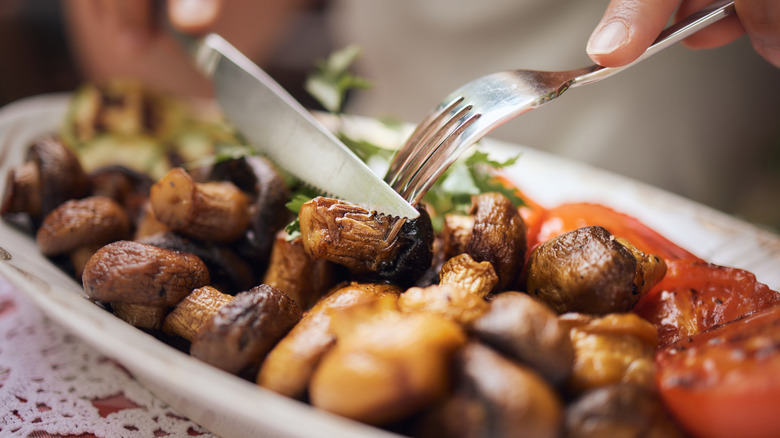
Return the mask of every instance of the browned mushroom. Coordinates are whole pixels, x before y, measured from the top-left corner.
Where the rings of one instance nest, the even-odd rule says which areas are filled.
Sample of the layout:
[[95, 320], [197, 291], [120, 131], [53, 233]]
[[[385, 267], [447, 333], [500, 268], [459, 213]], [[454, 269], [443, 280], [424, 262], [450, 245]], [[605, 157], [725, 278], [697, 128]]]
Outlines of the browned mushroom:
[[84, 269], [82, 280], [85, 292], [91, 299], [111, 303], [116, 302], [157, 306], [172, 306], [176, 304], [194, 289], [209, 284], [209, 273], [204, 263], [194, 254], [169, 250], [142, 243], [129, 241], [117, 241], [102, 247], [88, 261]]
[[575, 355], [572, 373], [567, 383], [568, 389], [575, 393], [620, 382], [636, 384], [654, 389], [654, 355], [658, 343], [657, 330], [652, 324], [631, 313], [609, 314], [602, 317], [571, 313], [560, 316], [561, 324], [571, 327], [570, 336]]
[[88, 194], [89, 181], [75, 154], [56, 137], [41, 137], [29, 147], [25, 163], [8, 172], [6, 189], [0, 209], [0, 214], [27, 213], [35, 225], [44, 217], [62, 203], [70, 199], [82, 198]]
[[559, 322], [557, 314], [544, 304], [523, 293], [515, 292], [504, 292], [491, 299], [489, 311], [475, 321], [470, 330], [481, 340], [512, 358], [532, 367], [550, 382], [556, 385], [563, 382], [571, 373], [574, 360], [574, 353], [567, 326]]
[[588, 391], [568, 406], [565, 419], [565, 437], [570, 438], [599, 438], [603, 437], [626, 438], [642, 437], [649, 438], [681, 438], [686, 436], [670, 416], [656, 392], [643, 386], [628, 384], [616, 384]]
[[301, 236], [305, 250], [315, 259], [324, 259], [346, 266], [355, 277], [369, 281], [390, 281], [405, 285], [413, 284], [431, 265], [433, 257], [432, 248], [434, 237], [433, 229], [430, 218], [422, 207], [420, 217], [411, 221], [378, 214], [355, 205], [328, 198], [318, 197], [304, 204], [299, 213]]
[[468, 217], [459, 216], [455, 217], [450, 216], [445, 221], [445, 228], [442, 233], [445, 258], [450, 258], [464, 252], [469, 254], [474, 260], [491, 262], [499, 278], [496, 290], [504, 290], [514, 285], [522, 269], [527, 245], [527, 227], [518, 210], [506, 196], [498, 193], [487, 193], [473, 197], [471, 210]]
[[162, 328], [168, 309], [166, 306], [149, 306], [136, 304], [120, 303], [116, 302], [111, 304], [111, 309], [115, 316], [140, 329], [155, 330], [159, 330]]
[[444, 396], [450, 387], [450, 361], [455, 352], [466, 343], [466, 336], [458, 325], [438, 315], [426, 312], [414, 313], [403, 313], [390, 309], [364, 312], [364, 308], [353, 308], [334, 315], [335, 329], [338, 340], [335, 346], [324, 355], [312, 378], [309, 389], [312, 405], [343, 416], [371, 424], [385, 424], [403, 419], [430, 406]]
[[335, 286], [338, 276], [336, 265], [326, 260], [317, 260], [311, 257], [304, 249], [301, 239], [289, 239], [288, 233], [284, 231], [278, 231], [271, 253], [269, 263], [263, 278], [262, 282], [280, 289], [291, 298], [303, 309], [308, 309], [316, 303], [331, 287]]
[[[575, 230], [552, 239], [535, 248], [529, 257], [527, 287], [529, 293], [545, 302], [559, 313], [576, 312], [599, 314], [628, 311], [635, 305], [643, 292], [659, 281], [665, 271], [664, 261], [657, 257], [646, 257], [640, 251], [627, 248], [602, 227], [593, 226]], [[637, 256], [642, 257], [643, 263], [638, 262]]]
[[270, 352], [263, 363], [256, 380], [259, 385], [275, 392], [295, 398], [302, 398], [306, 395], [311, 377], [324, 354], [336, 343], [336, 337], [331, 328], [331, 315], [342, 310], [371, 303], [381, 308], [396, 308], [397, 299], [400, 289], [396, 286], [388, 284], [370, 284], [350, 283], [334, 291], [322, 299], [303, 315], [301, 320]]
[[301, 318], [301, 311], [297, 304], [282, 292], [270, 286], [261, 284], [245, 292], [239, 293], [229, 302], [220, 308], [196, 334], [191, 345], [190, 352], [192, 356], [223, 370], [236, 374], [246, 371], [255, 374], [261, 362], [277, 342], [284, 337]]
[[223, 306], [233, 300], [234, 296], [226, 294], [211, 286], [207, 285], [195, 289], [177, 304], [165, 317], [161, 329], [167, 333], [179, 336], [191, 342], [197, 334], [214, 316]]
[[532, 370], [505, 358], [488, 347], [472, 341], [456, 357], [456, 386], [454, 394], [424, 417], [419, 434], [424, 438], [440, 437], [444, 438], [457, 437], [469, 438], [488, 437], [503, 438], [507, 437], [552, 438], [561, 436], [564, 413], [562, 400], [552, 387], [540, 376]]
[[103, 196], [113, 199], [125, 208], [128, 218], [135, 227], [143, 215], [143, 210], [148, 204], [149, 191], [153, 180], [147, 175], [120, 165], [114, 165], [95, 170], [88, 175], [90, 182], [92, 196]]
[[174, 231], [205, 241], [230, 242], [236, 241], [244, 235], [249, 224], [248, 197], [231, 182], [211, 182], [197, 183], [183, 168], [173, 168], [166, 175], [151, 187], [150, 200], [155, 216]]

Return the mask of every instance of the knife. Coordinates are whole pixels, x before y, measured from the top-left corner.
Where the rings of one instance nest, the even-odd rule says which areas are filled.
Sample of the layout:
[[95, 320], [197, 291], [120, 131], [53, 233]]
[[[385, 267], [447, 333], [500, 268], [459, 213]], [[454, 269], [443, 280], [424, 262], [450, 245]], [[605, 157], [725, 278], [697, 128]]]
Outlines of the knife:
[[251, 146], [282, 168], [307, 184], [333, 197], [393, 216], [412, 219], [419, 216], [419, 212], [375, 173], [307, 110], [266, 73], [222, 37], [215, 34], [209, 34], [195, 44], [193, 51], [197, 66], [212, 80], [217, 100], [222, 111], [248, 140]]

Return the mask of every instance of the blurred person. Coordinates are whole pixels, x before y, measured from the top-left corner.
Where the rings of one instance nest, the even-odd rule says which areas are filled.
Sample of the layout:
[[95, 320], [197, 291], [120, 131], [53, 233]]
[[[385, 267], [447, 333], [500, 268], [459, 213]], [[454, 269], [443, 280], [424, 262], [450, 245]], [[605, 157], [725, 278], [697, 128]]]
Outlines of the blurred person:
[[[570, 90], [559, 99], [499, 127], [490, 136], [562, 155], [640, 180], [750, 220], [780, 225], [780, 95], [777, 45], [779, 0], [738, 0], [738, 17], [731, 17], [688, 40], [690, 47], [719, 47], [715, 50], [693, 50], [677, 45], [620, 74], [596, 84]], [[539, 0], [394, 0], [332, 0], [324, 12], [328, 34], [336, 47], [355, 43], [364, 49], [356, 69], [375, 84], [371, 90], [354, 93], [345, 111], [368, 116], [391, 116], [416, 124], [451, 91], [478, 76], [506, 69], [566, 70], [596, 62], [610, 66], [624, 65], [641, 54], [676, 13], [679, 19], [707, 4], [708, 0], [592, 0], [587, 2]], [[162, 67], [166, 62], [181, 61], [181, 54], [173, 54], [171, 37], [148, 20], [156, 3], [128, 0], [72, 0], [67, 3], [78, 55], [90, 77], [106, 77], [126, 71], [178, 91], [205, 90], [202, 80], [174, 67]], [[307, 7], [307, 0], [254, 2], [239, 0], [169, 0], [167, 14], [174, 28], [191, 33], [217, 31], [261, 65], [300, 7]], [[141, 72], [151, 66], [158, 70]]]

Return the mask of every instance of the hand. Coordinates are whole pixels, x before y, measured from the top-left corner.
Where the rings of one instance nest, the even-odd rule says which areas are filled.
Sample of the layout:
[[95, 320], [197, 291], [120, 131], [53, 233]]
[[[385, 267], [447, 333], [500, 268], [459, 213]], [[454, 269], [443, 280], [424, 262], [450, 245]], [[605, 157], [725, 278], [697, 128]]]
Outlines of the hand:
[[[713, 1], [710, 0], [640, 0], [612, 0], [590, 39], [586, 50], [591, 58], [598, 64], [610, 67], [625, 65], [638, 57], [648, 48], [663, 29], [677, 7], [676, 20], [681, 19], [697, 11]], [[724, 45], [747, 33], [756, 51], [776, 67], [780, 67], [780, 0], [735, 0], [737, 15], [728, 17], [688, 38], [682, 43], [691, 48], [712, 48]]]

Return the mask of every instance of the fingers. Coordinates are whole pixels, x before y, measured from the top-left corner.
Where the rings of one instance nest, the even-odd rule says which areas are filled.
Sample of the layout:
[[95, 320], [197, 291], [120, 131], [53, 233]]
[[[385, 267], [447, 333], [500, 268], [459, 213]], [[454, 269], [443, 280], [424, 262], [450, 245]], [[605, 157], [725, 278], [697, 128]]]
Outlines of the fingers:
[[211, 26], [214, 25], [222, 9], [222, 0], [169, 0], [168, 5], [168, 13], [169, 19], [173, 26], [182, 32], [198, 34], [208, 31]]
[[679, 4], [679, 0], [611, 0], [609, 5], [602, 19], [589, 39], [586, 50], [589, 56], [597, 63], [604, 66], [612, 67], [624, 65], [634, 60], [642, 54], [658, 36], [665, 26], [669, 18]]
[[757, 53], [758, 53], [775, 66], [780, 67], [780, 3], [776, 0], [737, 0], [735, 3], [738, 16], [751, 40], [753, 46]]

